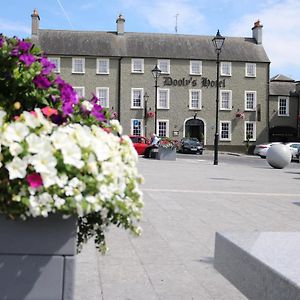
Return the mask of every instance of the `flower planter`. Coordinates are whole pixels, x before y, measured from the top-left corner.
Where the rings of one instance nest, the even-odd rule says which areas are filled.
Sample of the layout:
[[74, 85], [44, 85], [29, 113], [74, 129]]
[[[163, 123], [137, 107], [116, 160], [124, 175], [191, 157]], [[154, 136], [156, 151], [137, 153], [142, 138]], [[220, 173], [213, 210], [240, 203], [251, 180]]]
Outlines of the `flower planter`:
[[77, 218], [73, 216], [67, 219], [63, 219], [61, 215], [52, 215], [46, 218], [32, 218], [25, 221], [20, 220], [12, 221], [0, 215], [0, 299], [13, 300], [22, 299], [29, 300], [59, 300], [70, 300], [74, 298], [74, 280], [75, 266], [76, 240], [76, 232]]
[[158, 150], [158, 152], [157, 159], [162, 160], [176, 160], [176, 149], [168, 148], [159, 147]]

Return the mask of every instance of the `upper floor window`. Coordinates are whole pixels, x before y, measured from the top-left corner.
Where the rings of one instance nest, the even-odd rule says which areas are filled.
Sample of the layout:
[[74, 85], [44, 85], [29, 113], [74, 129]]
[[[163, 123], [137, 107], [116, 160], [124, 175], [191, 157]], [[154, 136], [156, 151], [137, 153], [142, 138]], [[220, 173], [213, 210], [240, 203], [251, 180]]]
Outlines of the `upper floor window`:
[[289, 97], [279, 97], [278, 100], [278, 116], [289, 116]]
[[143, 97], [144, 91], [143, 93], [143, 88], [132, 88], [131, 91], [131, 108], [142, 108], [143, 106]]
[[77, 94], [79, 98], [84, 98], [85, 96], [85, 87], [73, 87]]
[[109, 107], [109, 88], [107, 87], [97, 87], [96, 90], [96, 95], [99, 99], [99, 104], [104, 107], [107, 108]]
[[220, 110], [231, 110], [232, 108], [232, 91], [230, 90], [221, 90], [220, 93]]
[[97, 62], [96, 73], [99, 74], [109, 74], [109, 59], [99, 58], [98, 57]]
[[143, 120], [139, 119], [132, 119], [131, 122], [131, 134], [134, 135], [140, 136], [143, 135]]
[[132, 59], [131, 65], [131, 69], [132, 73], [144, 73], [144, 59]]
[[168, 137], [169, 135], [169, 120], [158, 120], [157, 123], [158, 127], [157, 125], [158, 131], [158, 136], [163, 137]]
[[191, 89], [189, 92], [189, 109], [192, 110], [200, 110], [201, 108], [201, 90], [197, 90]]
[[170, 60], [158, 60], [158, 67], [161, 71], [162, 74], [170, 74]]
[[72, 73], [85, 73], [85, 58], [72, 58]]
[[248, 77], [256, 77], [256, 64], [254, 63], [246, 63], [245, 66], [245, 76]]
[[252, 141], [256, 141], [256, 122], [254, 121], [245, 121], [244, 132], [244, 138], [245, 142], [247, 140]]
[[55, 65], [55, 69], [53, 71], [56, 73], [60, 73], [60, 58], [58, 57], [48, 57], [48, 60]]
[[231, 122], [229, 121], [221, 121], [220, 124], [220, 141], [231, 141]]
[[221, 62], [221, 66], [220, 75], [223, 76], [231, 76], [232, 72], [232, 69], [231, 62]]
[[160, 109], [169, 109], [169, 89], [158, 89], [158, 101], [157, 108]]
[[256, 91], [245, 91], [245, 110], [250, 111], [255, 111], [256, 109]]
[[202, 61], [190, 61], [190, 74], [193, 75], [202, 75]]

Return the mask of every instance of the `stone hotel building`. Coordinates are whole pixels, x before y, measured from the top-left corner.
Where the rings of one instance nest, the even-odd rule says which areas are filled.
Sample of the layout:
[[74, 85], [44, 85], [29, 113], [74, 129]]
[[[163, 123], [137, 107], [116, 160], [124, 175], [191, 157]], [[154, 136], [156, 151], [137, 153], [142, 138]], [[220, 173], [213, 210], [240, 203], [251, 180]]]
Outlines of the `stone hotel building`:
[[[56, 65], [56, 72], [75, 87], [79, 95], [89, 97], [94, 93], [99, 97], [102, 105], [113, 111], [121, 123], [126, 134], [149, 135], [154, 132], [156, 119], [157, 134], [179, 140], [183, 137], [199, 137], [209, 149], [214, 143], [216, 107], [216, 63], [217, 57], [212, 40], [214, 36], [125, 32], [125, 18], [121, 14], [116, 21], [116, 31], [105, 32], [101, 31], [76, 31], [40, 29], [40, 18], [36, 10], [32, 13], [32, 38]], [[226, 37], [220, 56], [219, 101], [219, 149], [228, 150], [244, 149], [247, 136], [253, 144], [268, 141], [269, 115], [268, 99], [269, 91], [269, 68], [270, 62], [262, 44], [262, 26], [258, 20], [252, 29], [252, 37]], [[155, 80], [151, 72], [157, 64], [162, 73], [158, 79], [157, 96], [157, 112], [155, 118]]]

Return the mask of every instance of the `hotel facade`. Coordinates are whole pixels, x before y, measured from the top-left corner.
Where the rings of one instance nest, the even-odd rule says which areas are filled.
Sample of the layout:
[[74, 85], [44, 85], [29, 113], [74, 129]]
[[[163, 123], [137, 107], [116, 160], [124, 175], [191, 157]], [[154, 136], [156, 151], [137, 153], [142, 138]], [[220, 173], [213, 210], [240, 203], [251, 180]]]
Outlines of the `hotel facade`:
[[[99, 97], [101, 104], [110, 109], [121, 122], [125, 134], [144, 135], [149, 136], [156, 128], [157, 134], [179, 140], [183, 137], [197, 137], [203, 141], [207, 148], [212, 147], [214, 143], [216, 112], [216, 62], [217, 56], [212, 42], [213, 36], [125, 32], [125, 19], [120, 15], [116, 22], [116, 31], [107, 32], [99, 31], [74, 31], [39, 29], [40, 18], [36, 10], [32, 15], [32, 39], [57, 66], [56, 72], [76, 89], [79, 95], [90, 98], [92, 93]], [[247, 138], [252, 145], [269, 140], [269, 70], [270, 62], [262, 44], [262, 26], [259, 21], [254, 24], [251, 37], [226, 37], [220, 56], [219, 83], [219, 149], [224, 150], [244, 150]], [[155, 80], [151, 72], [156, 65], [160, 68], [161, 73], [155, 89]], [[157, 98], [157, 108], [154, 102]]]

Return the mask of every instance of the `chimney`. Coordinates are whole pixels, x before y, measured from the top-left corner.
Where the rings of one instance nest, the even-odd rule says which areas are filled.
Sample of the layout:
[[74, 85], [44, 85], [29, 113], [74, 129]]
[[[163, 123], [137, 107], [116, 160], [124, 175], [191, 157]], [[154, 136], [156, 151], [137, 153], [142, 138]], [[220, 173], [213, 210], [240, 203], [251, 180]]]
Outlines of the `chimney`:
[[31, 14], [32, 22], [32, 26], [31, 33], [33, 38], [37, 38], [39, 29], [39, 23], [40, 19], [37, 9], [34, 9], [33, 13]]
[[116, 21], [117, 25], [117, 34], [120, 35], [124, 35], [124, 26], [125, 20], [123, 16], [122, 15], [121, 13]]
[[254, 27], [252, 29], [252, 36], [256, 41], [257, 44], [262, 44], [262, 29], [263, 25], [260, 24], [260, 20], [258, 20], [254, 23]]

